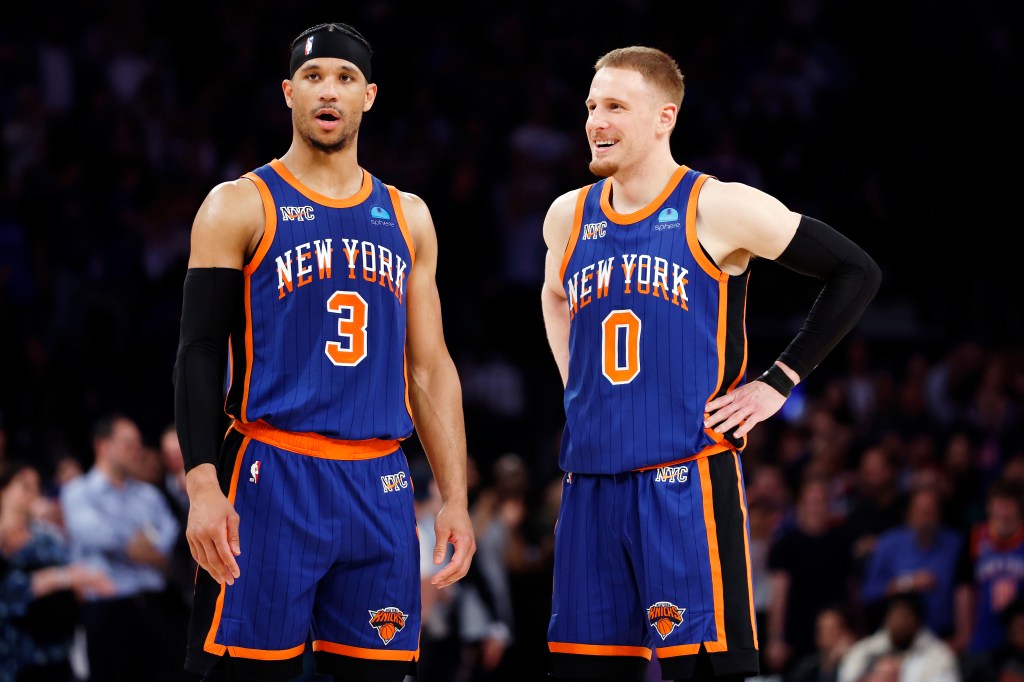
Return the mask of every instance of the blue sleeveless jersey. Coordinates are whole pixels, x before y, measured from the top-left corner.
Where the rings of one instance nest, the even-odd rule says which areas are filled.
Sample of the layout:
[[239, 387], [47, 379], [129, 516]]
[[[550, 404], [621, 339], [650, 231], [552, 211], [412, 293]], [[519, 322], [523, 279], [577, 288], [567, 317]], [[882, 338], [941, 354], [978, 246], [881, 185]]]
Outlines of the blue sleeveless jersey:
[[559, 465], [568, 472], [606, 474], [647, 468], [744, 447], [746, 438], [734, 440], [703, 426], [705, 402], [734, 388], [744, 377], [746, 366], [745, 304], [748, 273], [735, 277], [721, 271], [701, 248], [696, 235], [697, 195], [707, 176], [681, 166], [662, 193], [647, 208], [624, 216], [611, 208], [610, 183], [605, 179], [580, 190], [572, 230], [560, 271], [570, 313], [569, 368], [564, 400], [566, 418]]
[[986, 522], [981, 522], [972, 529], [970, 553], [975, 589], [974, 624], [970, 645], [971, 651], [977, 653], [992, 651], [1005, 643], [1007, 634], [1001, 613], [1015, 600], [1024, 597], [1024, 532], [1019, 532], [1012, 537], [1001, 542], [990, 536]]
[[245, 176], [256, 184], [263, 199], [266, 225], [264, 235], [244, 272], [245, 320], [232, 335], [230, 381], [226, 405], [228, 415], [245, 423], [263, 421], [285, 431], [310, 432], [338, 440], [406, 439], [414, 428], [408, 401], [405, 356], [407, 286], [415, 256], [410, 233], [401, 210], [397, 190], [364, 171], [364, 183], [354, 196], [340, 200], [325, 197], [302, 185], [277, 159]]

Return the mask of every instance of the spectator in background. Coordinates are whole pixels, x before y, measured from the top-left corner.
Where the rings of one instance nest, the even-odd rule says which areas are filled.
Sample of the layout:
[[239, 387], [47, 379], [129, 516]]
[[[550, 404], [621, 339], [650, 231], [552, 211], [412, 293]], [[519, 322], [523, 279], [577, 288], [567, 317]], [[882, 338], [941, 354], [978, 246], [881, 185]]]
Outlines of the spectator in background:
[[[160, 435], [158, 450], [161, 474], [156, 484], [178, 523], [178, 533], [168, 555], [165, 573], [167, 577], [165, 614], [168, 619], [168, 629], [172, 636], [180, 640], [175, 651], [184, 651], [187, 645], [188, 626], [193, 600], [196, 573], [198, 566], [192, 555], [186, 535], [189, 506], [189, 500], [185, 487], [185, 474], [182, 454], [175, 425], [171, 423], [165, 426]], [[195, 676], [186, 673], [181, 669], [181, 679], [193, 680]]]
[[1024, 595], [1024, 492], [1018, 484], [1004, 479], [998, 479], [990, 485], [987, 497], [987, 518], [972, 529], [966, 551], [962, 552], [957, 574], [957, 646], [965, 653], [975, 656], [994, 651], [1005, 643], [1006, 632], [1001, 616], [1006, 608]]
[[178, 640], [169, 638], [164, 610], [168, 557], [179, 531], [178, 523], [158, 488], [132, 477], [139, 466], [143, 445], [141, 434], [135, 422], [123, 414], [112, 414], [98, 419], [93, 431], [94, 466], [84, 475], [72, 481], [62, 490], [61, 501], [74, 557], [109, 574], [116, 588], [115, 595], [90, 595], [82, 608], [91, 680], [95, 682], [116, 682], [142, 680], [164, 680], [181, 669], [180, 659], [183, 652], [168, 650]]
[[815, 618], [822, 604], [850, 604], [852, 593], [849, 579], [851, 570], [849, 545], [842, 527], [834, 523], [829, 513], [829, 481], [810, 477], [799, 490], [793, 526], [786, 529], [771, 548], [768, 559], [768, 568], [771, 578], [771, 602], [768, 610], [767, 637], [761, 641], [767, 648], [765, 655], [770, 672], [787, 672], [795, 662], [815, 652]]
[[887, 653], [876, 659], [872, 662], [870, 668], [857, 682], [902, 682], [901, 668], [902, 662], [901, 658], [898, 654], [892, 653]]
[[879, 534], [903, 523], [905, 517], [906, 497], [899, 487], [899, 473], [893, 456], [881, 446], [873, 446], [864, 451], [860, 460], [854, 499], [846, 519], [846, 527], [851, 539], [855, 574], [862, 577], [867, 559], [874, 550]]
[[70, 682], [74, 679], [69, 659], [73, 636], [79, 617], [77, 597], [86, 593], [113, 594], [114, 586], [104, 573], [83, 565], [70, 563], [67, 543], [61, 529], [33, 517], [32, 511], [40, 496], [40, 475], [35, 467], [25, 462], [11, 461], [0, 469], [0, 682]]
[[783, 682], [836, 682], [838, 678], [838, 670], [840, 661], [857, 639], [850, 615], [844, 606], [826, 606], [817, 614], [815, 629], [815, 644], [817, 650], [799, 660], [783, 678]]
[[[861, 682], [872, 670], [876, 661], [886, 656], [895, 655], [900, 659], [898, 682], [960, 682], [961, 678], [958, 661], [954, 650], [927, 628], [924, 619], [925, 609], [923, 600], [915, 593], [897, 593], [889, 598], [882, 627], [871, 635], [856, 642], [841, 660], [839, 669], [838, 682]], [[867, 679], [876, 679], [868, 675]]]
[[1024, 682], [1024, 599], [1018, 599], [1005, 609], [1001, 619], [1006, 629], [1006, 640], [1003, 645], [977, 660], [981, 665], [971, 666], [967, 660], [965, 682]]
[[937, 635], [944, 638], [952, 636], [954, 629], [954, 590], [956, 569], [963, 542], [959, 534], [943, 525], [940, 494], [934, 488], [915, 490], [911, 495], [905, 524], [880, 534], [874, 552], [868, 557], [866, 575], [861, 589], [867, 615], [868, 627], [873, 630], [879, 625], [886, 598], [898, 593], [915, 592], [921, 595], [925, 603], [926, 625]]

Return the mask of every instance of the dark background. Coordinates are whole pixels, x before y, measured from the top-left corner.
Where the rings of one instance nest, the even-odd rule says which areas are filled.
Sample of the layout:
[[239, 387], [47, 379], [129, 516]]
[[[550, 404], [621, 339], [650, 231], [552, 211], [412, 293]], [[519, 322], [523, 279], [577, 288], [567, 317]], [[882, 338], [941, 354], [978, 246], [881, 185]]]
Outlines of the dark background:
[[[0, 412], [8, 457], [29, 458], [48, 476], [61, 456], [91, 464], [89, 428], [96, 417], [115, 408], [134, 416], [151, 444], [173, 417], [171, 383], [191, 222], [207, 191], [285, 153], [292, 136], [281, 92], [290, 41], [311, 24], [342, 20], [356, 25], [374, 46], [373, 74], [381, 90], [360, 134], [359, 163], [382, 180], [424, 197], [434, 216], [440, 248], [438, 279], [448, 343], [463, 382], [469, 449], [486, 482], [499, 455], [516, 452], [528, 466], [531, 509], [557, 477], [557, 446], [563, 419], [560, 382], [546, 342], [539, 300], [543, 269], [542, 216], [555, 196], [588, 182], [584, 103], [596, 59], [610, 49], [635, 43], [660, 47], [676, 57], [686, 78], [686, 94], [672, 142], [678, 161], [726, 180], [749, 183], [776, 196], [793, 210], [822, 219], [865, 247], [883, 268], [883, 287], [856, 329], [804, 383], [800, 396], [809, 401], [849, 368], [848, 341], [867, 344], [872, 371], [898, 385], [908, 375], [911, 357], [933, 368], [965, 341], [1007, 360], [1005, 393], [1017, 409], [1024, 403], [1024, 326], [1019, 281], [1021, 68], [1021, 2], [741, 0], [725, 3], [614, 2], [421, 3], [137, 2], [24, 4], [0, 23]], [[769, 262], [754, 262], [748, 302], [749, 374], [761, 373], [792, 337], [817, 295], [818, 285]], [[544, 652], [540, 625], [529, 648], [528, 655]], [[802, 403], [794, 399], [783, 418], [798, 421]], [[765, 437], [758, 452], [770, 460], [772, 443]], [[537, 602], [534, 615], [542, 624], [547, 606]], [[551, 585], [543, 572], [530, 586]]]
[[[910, 348], [935, 354], [968, 336], [999, 346], [1018, 343], [1024, 330], [1018, 294], [1015, 197], [1019, 176], [1020, 3], [944, 2], [520, 3], [502, 8], [476, 3], [359, 2], [332, 12], [312, 3], [258, 2], [249, 3], [106, 3], [22, 6], [29, 20], [0, 24], [0, 116], [4, 133], [0, 228], [0, 405], [12, 452], [27, 452], [47, 465], [66, 452], [88, 459], [87, 426], [98, 413], [114, 407], [130, 410], [151, 437], [172, 418], [171, 379], [190, 222], [208, 189], [284, 153], [290, 141], [289, 115], [280, 92], [291, 38], [323, 20], [346, 20], [360, 28], [375, 47], [374, 78], [381, 90], [360, 137], [360, 163], [383, 180], [424, 197], [433, 212], [440, 244], [439, 280], [448, 342], [466, 381], [467, 408], [469, 419], [470, 447], [482, 457], [513, 448], [551, 468], [551, 436], [562, 420], [557, 372], [547, 350], [538, 300], [542, 263], [541, 218], [554, 196], [589, 181], [583, 107], [595, 59], [612, 47], [640, 43], [664, 48], [678, 58], [688, 86], [673, 142], [680, 163], [772, 192], [792, 209], [823, 219], [864, 246], [884, 269], [883, 287], [856, 332], [870, 339], [878, 360], [899, 363]], [[760, 371], [788, 342], [817, 292], [815, 286], [771, 263], [755, 263], [749, 301], [750, 371]], [[492, 405], [505, 384], [507, 404]]]

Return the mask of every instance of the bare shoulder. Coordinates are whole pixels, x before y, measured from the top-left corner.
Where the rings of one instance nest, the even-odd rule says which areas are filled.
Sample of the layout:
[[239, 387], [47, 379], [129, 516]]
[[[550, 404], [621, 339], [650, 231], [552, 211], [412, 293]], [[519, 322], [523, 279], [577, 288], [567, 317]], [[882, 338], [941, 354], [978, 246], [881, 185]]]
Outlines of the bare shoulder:
[[429, 248], [436, 240], [435, 229], [430, 211], [426, 201], [416, 194], [407, 191], [397, 190], [401, 206], [401, 210], [405, 218], [418, 254], [425, 248]]
[[552, 202], [545, 216], [543, 227], [544, 239], [549, 249], [561, 252], [566, 248], [572, 228], [574, 216], [578, 199], [583, 188], [577, 188], [561, 195]]
[[192, 248], [188, 267], [234, 267], [240, 269], [251, 246], [259, 241], [265, 226], [265, 216], [262, 198], [255, 184], [247, 179], [242, 178], [218, 184], [207, 194], [198, 211], [192, 226]]
[[777, 198], [757, 188], [739, 182], [724, 182], [710, 177], [704, 184], [698, 196], [697, 219], [697, 230], [700, 241], [720, 265], [738, 254], [745, 267], [746, 258], [753, 255], [774, 259], [786, 248], [799, 223], [800, 215], [790, 210]]

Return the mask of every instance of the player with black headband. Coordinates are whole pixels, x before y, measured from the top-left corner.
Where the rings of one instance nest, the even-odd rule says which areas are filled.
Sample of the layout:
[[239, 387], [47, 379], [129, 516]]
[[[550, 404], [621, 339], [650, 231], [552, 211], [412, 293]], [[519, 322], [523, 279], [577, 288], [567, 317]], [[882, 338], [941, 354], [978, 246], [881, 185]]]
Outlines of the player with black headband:
[[[759, 673], [741, 454], [751, 429], [780, 410], [793, 386], [812, 371], [856, 323], [881, 284], [879, 267], [862, 248], [820, 220], [791, 211], [776, 199], [752, 187], [713, 178], [675, 161], [669, 142], [683, 97], [683, 76], [673, 58], [658, 49], [634, 46], [611, 51], [597, 60], [587, 102], [586, 126], [596, 183], [562, 194], [550, 206], [542, 228], [548, 248], [542, 308], [551, 349], [563, 381], [566, 421], [559, 460], [565, 476], [555, 542], [554, 593], [548, 635], [552, 672], [561, 679], [641, 680], [655, 649], [664, 679], [738, 681]], [[799, 333], [771, 366], [750, 382], [747, 378], [746, 300], [751, 260], [757, 256], [820, 280], [821, 290]]]
[[176, 423], [185, 463], [190, 506], [187, 536], [198, 570], [185, 667], [209, 680], [288, 680], [300, 675], [307, 642], [311, 643], [319, 671], [345, 681], [399, 682], [414, 671], [419, 652], [420, 608], [419, 549], [409, 467], [399, 443], [417, 431], [445, 503], [436, 518], [435, 564], [443, 564], [450, 544], [454, 554], [431, 580], [440, 589], [466, 575], [476, 546], [467, 506], [465, 435], [459, 378], [445, 343], [436, 283], [437, 241], [430, 212], [421, 198], [386, 184], [358, 165], [357, 142], [362, 115], [373, 106], [378, 86], [371, 82], [371, 47], [359, 32], [343, 23], [314, 26], [293, 40], [283, 95], [292, 112], [293, 138], [287, 153], [237, 180], [215, 186], [201, 205], [193, 225], [174, 378]]

